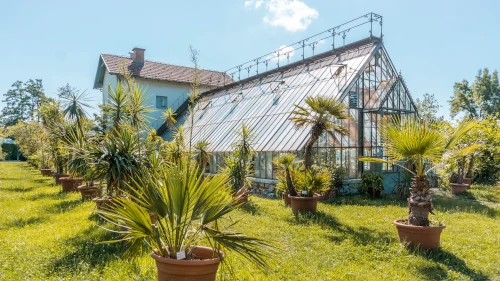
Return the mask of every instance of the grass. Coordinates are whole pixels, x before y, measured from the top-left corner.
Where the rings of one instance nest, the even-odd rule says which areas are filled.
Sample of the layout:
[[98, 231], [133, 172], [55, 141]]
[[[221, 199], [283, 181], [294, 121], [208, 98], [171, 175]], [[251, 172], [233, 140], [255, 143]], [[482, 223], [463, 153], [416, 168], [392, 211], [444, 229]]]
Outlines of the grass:
[[481, 201], [495, 203], [500, 203], [500, 185], [496, 184], [497, 185], [477, 184], [472, 184], [467, 190], [464, 194], [458, 195], [464, 198]]
[[[253, 197], [252, 203], [231, 215], [231, 221], [240, 220], [235, 230], [274, 241], [280, 251], [269, 272], [265, 275], [253, 266], [228, 255], [228, 266], [220, 272], [220, 280], [469, 280], [491, 280], [500, 279], [500, 224], [500, 209], [468, 200], [440, 198], [435, 199], [436, 219], [448, 225], [441, 236], [442, 248], [438, 252], [426, 253], [407, 249], [398, 242], [396, 229], [390, 222], [407, 214], [406, 204], [390, 199], [370, 200], [354, 196], [340, 198], [328, 203], [320, 203], [316, 214], [293, 216], [289, 207], [284, 207], [282, 201]], [[10, 163], [0, 162], [0, 259], [0, 280], [154, 280], [156, 276], [155, 264], [147, 254], [134, 261], [121, 259], [124, 248], [123, 244], [96, 244], [113, 236], [97, 227], [100, 219], [93, 214], [96, 205], [90, 202], [82, 202], [78, 193], [65, 194], [60, 192], [60, 187], [52, 185], [53, 179], [43, 177], [23, 163]], [[229, 274], [231, 268], [235, 275]]]

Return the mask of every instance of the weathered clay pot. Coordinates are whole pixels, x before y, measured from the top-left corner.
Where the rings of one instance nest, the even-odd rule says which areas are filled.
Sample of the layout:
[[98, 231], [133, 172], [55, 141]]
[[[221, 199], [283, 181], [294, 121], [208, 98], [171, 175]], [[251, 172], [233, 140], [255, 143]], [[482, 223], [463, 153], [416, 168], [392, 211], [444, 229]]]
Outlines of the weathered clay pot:
[[93, 198], [92, 201], [96, 203], [97, 210], [105, 207], [110, 207], [110, 205], [109, 205], [112, 199], [111, 197], [102, 197], [100, 198]]
[[283, 193], [283, 200], [286, 206], [290, 205], [291, 203], [291, 199], [289, 198], [289, 194], [287, 193]]
[[311, 197], [307, 197], [289, 196], [291, 200], [291, 204], [292, 212], [296, 213], [300, 211], [301, 212], [305, 211], [312, 212], [316, 212], [317, 208], [317, 205], [319, 197], [315, 196]]
[[150, 219], [152, 224], [156, 224], [157, 220], [157, 216], [156, 214], [152, 212], [148, 212]]
[[65, 192], [77, 191], [77, 187], [82, 184], [82, 179], [80, 178], [62, 177], [58, 180], [60, 180], [62, 187], [62, 191]]
[[373, 188], [368, 188], [367, 193], [370, 198], [381, 198], [381, 190], [373, 190]]
[[451, 187], [452, 194], [457, 195], [455, 194], [460, 194], [465, 192], [468, 186], [468, 184], [463, 184], [465, 183], [460, 184], [456, 183], [450, 183]]
[[53, 174], [53, 170], [51, 169], [40, 169], [41, 174], [44, 176], [52, 176]]
[[82, 198], [82, 200], [95, 198], [96, 197], [100, 197], [102, 193], [102, 190], [100, 185], [97, 185], [95, 184], [91, 186], [83, 185], [78, 186], [77, 189], [81, 192]]
[[158, 281], [212, 281], [216, 280], [216, 275], [220, 262], [220, 258], [214, 256], [213, 250], [211, 248], [198, 246], [193, 251], [193, 260], [179, 260], [163, 257], [157, 254], [159, 252], [155, 249], [151, 255], [154, 260], [155, 258], [158, 274]]
[[409, 243], [409, 246], [413, 247], [417, 247], [424, 250], [435, 250], [439, 248], [440, 244], [440, 236], [442, 231], [445, 227], [445, 225], [439, 226], [415, 226], [406, 224], [404, 220], [395, 220], [393, 223], [397, 228], [400, 242]]
[[60, 179], [60, 178], [65, 177], [69, 177], [69, 175], [67, 174], [53, 174], [53, 176], [55, 180], [55, 182], [57, 185], [61, 184]]
[[468, 184], [470, 186], [472, 183], [472, 178], [468, 178], [464, 177], [463, 180], [463, 184]]
[[398, 189], [396, 194], [397, 200], [406, 201], [407, 201], [408, 197], [409, 196], [405, 194], [403, 190], [399, 189]]

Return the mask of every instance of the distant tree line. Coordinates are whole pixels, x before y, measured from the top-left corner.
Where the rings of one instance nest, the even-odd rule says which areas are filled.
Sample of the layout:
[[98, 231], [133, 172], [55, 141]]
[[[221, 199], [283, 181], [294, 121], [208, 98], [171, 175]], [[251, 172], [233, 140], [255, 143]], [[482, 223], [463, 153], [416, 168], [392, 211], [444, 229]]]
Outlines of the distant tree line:
[[[497, 71], [490, 72], [486, 67], [478, 71], [477, 75], [472, 83], [465, 79], [454, 84], [453, 89], [453, 94], [449, 101], [451, 119], [459, 117], [463, 119], [475, 118], [480, 124], [475, 131], [470, 133], [468, 137], [462, 143], [463, 146], [471, 145], [476, 143], [480, 144], [479, 148], [473, 153], [467, 157], [468, 166], [467, 171], [467, 177], [474, 177], [479, 180], [494, 182], [500, 178], [500, 125], [499, 121], [500, 113], [500, 85]], [[434, 95], [426, 93], [422, 99], [416, 99], [416, 103], [420, 117], [437, 124], [441, 123], [442, 127], [450, 127], [451, 123], [445, 120], [444, 116], [438, 116], [438, 112], [441, 107]], [[452, 171], [457, 163], [449, 163], [449, 170]]]

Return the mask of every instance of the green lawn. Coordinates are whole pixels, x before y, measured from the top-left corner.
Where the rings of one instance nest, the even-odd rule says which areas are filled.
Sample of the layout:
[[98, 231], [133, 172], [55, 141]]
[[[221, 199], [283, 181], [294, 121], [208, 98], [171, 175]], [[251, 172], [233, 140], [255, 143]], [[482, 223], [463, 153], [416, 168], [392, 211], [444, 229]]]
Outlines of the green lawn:
[[[398, 242], [396, 228], [390, 223], [395, 219], [405, 216], [407, 212], [405, 204], [390, 199], [370, 200], [357, 197], [342, 197], [331, 203], [320, 203], [318, 214], [294, 217], [288, 207], [284, 207], [281, 201], [252, 197], [252, 204], [233, 214], [231, 220], [240, 220], [235, 229], [242, 232], [275, 241], [275, 245], [281, 249], [270, 271], [265, 275], [252, 266], [230, 257], [228, 267], [221, 271], [221, 279], [235, 280], [229, 273], [231, 268], [238, 280], [476, 280], [500, 280], [500, 211], [498, 207], [486, 206], [469, 200], [440, 198], [434, 201], [437, 215], [435, 219], [444, 222], [447, 226], [442, 235], [442, 250], [427, 254], [408, 250]], [[79, 193], [61, 194], [59, 186], [53, 186], [53, 178], [45, 178], [24, 163], [0, 163], [0, 280], [155, 280], [156, 270], [152, 259], [146, 254], [140, 259], [132, 261], [120, 259], [123, 248], [120, 244], [95, 244], [114, 237], [96, 226], [100, 219], [94, 215], [95, 205], [90, 202], [82, 202]]]

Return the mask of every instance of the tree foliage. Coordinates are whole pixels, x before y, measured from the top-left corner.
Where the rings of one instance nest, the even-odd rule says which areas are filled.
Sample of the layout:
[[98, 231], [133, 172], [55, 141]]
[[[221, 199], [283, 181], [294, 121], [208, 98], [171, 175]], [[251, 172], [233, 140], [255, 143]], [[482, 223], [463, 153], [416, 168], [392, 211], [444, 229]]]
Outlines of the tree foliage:
[[419, 114], [420, 117], [430, 122], [442, 121], [444, 120], [444, 116], [438, 116], [439, 109], [442, 107], [437, 100], [434, 94], [430, 94], [428, 93], [424, 94], [423, 99], [416, 98], [416, 104]]
[[5, 99], [1, 101], [6, 105], [2, 110], [0, 117], [0, 121], [3, 126], [8, 127], [12, 126], [18, 123], [18, 121], [26, 121], [35, 120], [38, 114], [37, 113], [39, 107], [43, 100], [46, 99], [44, 92], [42, 81], [41, 79], [31, 79], [26, 82], [18, 81], [12, 84], [11, 89], [4, 94]]
[[456, 116], [460, 113], [464, 113], [469, 118], [484, 118], [488, 115], [494, 115], [500, 112], [500, 87], [498, 73], [496, 70], [491, 74], [487, 68], [483, 70], [479, 70], [474, 82], [470, 85], [468, 81], [464, 79], [462, 82], [456, 82], [454, 86], [454, 93], [450, 101], [450, 114], [452, 118]]

